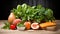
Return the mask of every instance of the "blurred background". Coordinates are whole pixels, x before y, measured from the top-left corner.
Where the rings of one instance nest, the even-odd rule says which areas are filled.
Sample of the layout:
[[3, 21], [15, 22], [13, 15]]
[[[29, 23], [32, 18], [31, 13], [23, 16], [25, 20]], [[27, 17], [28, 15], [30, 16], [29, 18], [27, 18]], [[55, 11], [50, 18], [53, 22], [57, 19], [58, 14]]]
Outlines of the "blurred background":
[[34, 5], [41, 4], [45, 7], [51, 8], [53, 10], [55, 18], [59, 20], [60, 18], [60, 12], [58, 11], [59, 5], [59, 1], [57, 0], [0, 0], [0, 20], [7, 20], [9, 15], [11, 11], [10, 10], [14, 8], [17, 8], [15, 7], [19, 4], [27, 3], [26, 4], [33, 6]]

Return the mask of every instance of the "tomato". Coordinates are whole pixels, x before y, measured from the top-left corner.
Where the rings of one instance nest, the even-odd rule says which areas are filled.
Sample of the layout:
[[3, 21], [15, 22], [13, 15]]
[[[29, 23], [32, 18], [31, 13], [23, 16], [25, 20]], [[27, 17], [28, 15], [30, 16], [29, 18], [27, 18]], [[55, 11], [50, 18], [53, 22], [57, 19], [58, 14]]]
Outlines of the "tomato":
[[16, 26], [12, 24], [11, 23], [10, 28], [11, 30], [15, 30], [16, 28]]

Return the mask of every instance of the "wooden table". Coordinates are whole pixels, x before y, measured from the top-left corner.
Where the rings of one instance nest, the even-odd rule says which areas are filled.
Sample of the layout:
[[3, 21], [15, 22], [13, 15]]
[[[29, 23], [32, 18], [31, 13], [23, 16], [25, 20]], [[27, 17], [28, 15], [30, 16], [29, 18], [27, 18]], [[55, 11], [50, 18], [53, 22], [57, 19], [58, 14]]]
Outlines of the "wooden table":
[[[57, 28], [57, 30], [55, 31], [49, 31], [43, 30], [39, 30], [33, 31], [35, 30], [29, 31], [25, 31], [13, 30], [4, 30], [0, 29], [0, 34], [60, 34], [60, 20], [56, 20]], [[2, 22], [8, 21], [6, 20], [0, 20], [0, 28], [2, 23], [3, 26], [3, 23]]]

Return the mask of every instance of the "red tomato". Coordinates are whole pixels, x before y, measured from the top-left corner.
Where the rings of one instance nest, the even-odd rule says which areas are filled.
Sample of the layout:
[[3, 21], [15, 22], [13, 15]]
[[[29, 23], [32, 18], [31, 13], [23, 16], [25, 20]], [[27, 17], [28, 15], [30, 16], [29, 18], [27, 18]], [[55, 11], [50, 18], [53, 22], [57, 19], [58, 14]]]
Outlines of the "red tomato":
[[15, 25], [11, 24], [10, 27], [11, 30], [13, 30], [17, 27]]

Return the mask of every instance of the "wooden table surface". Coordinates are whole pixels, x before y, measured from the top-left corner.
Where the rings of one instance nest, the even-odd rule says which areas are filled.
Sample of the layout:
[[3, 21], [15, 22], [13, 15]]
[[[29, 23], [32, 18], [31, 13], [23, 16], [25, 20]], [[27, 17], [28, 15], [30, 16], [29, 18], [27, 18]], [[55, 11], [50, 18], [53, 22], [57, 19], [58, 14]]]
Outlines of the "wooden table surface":
[[[26, 31], [22, 31], [16, 30], [6, 30], [0, 29], [0, 34], [60, 34], [60, 20], [56, 20], [57, 28], [56, 26], [57, 30], [55, 31], [49, 31], [43, 30], [39, 30], [33, 31], [35, 30], [29, 31], [31, 30]], [[8, 20], [0, 20], [0, 27], [2, 27], [3, 23], [4, 22]]]

